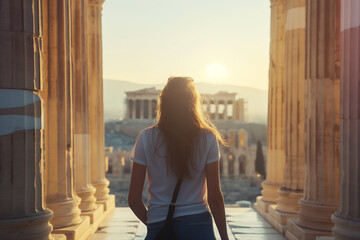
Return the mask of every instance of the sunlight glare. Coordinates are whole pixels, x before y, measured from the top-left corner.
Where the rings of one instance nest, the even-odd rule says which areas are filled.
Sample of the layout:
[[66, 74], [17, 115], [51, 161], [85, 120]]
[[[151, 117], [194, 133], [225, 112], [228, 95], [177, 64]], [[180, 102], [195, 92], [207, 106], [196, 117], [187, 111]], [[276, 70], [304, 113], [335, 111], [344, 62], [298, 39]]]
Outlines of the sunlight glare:
[[211, 64], [211, 65], [207, 67], [206, 71], [207, 75], [211, 78], [222, 78], [226, 76], [227, 72], [225, 68], [221, 65], [217, 64]]

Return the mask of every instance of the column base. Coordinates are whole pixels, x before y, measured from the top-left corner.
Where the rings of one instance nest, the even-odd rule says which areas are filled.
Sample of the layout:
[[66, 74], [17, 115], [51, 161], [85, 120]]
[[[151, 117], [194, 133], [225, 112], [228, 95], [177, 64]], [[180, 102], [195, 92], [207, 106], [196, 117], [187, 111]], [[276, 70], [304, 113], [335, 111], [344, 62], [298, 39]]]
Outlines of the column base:
[[356, 240], [360, 239], [360, 219], [356, 219], [359, 221], [344, 218], [336, 213], [332, 215], [332, 219], [335, 225], [333, 229], [332, 230], [334, 235], [334, 239], [337, 240]]
[[298, 192], [287, 189], [281, 188], [278, 190], [279, 197], [277, 201], [277, 210], [284, 213], [293, 214], [297, 215], [300, 209], [299, 202], [300, 200], [303, 196], [303, 192]]
[[80, 208], [82, 212], [91, 211], [97, 208], [96, 203], [96, 199], [94, 195], [96, 191], [97, 190], [93, 187], [89, 187], [91, 188], [84, 189], [77, 191], [76, 190], [77, 195], [81, 198], [81, 201], [79, 207]]
[[104, 212], [104, 206], [101, 204], [96, 204], [97, 208], [91, 211], [89, 211], [81, 213], [81, 216], [88, 216], [90, 219], [90, 224], [92, 224], [98, 220]]
[[115, 209], [115, 195], [111, 195], [113, 194], [109, 195], [108, 194], [108, 199], [104, 200], [97, 201], [97, 204], [102, 204], [104, 207], [104, 211], [112, 210]]
[[264, 201], [263, 196], [258, 196], [256, 199], [256, 204], [255, 202], [254, 207], [257, 211], [258, 208], [260, 210], [257, 212], [261, 211], [265, 213], [269, 212], [268, 211], [269, 206], [272, 205], [276, 204], [276, 202], [270, 202]]
[[53, 232], [55, 234], [63, 234], [66, 236], [66, 240], [75, 240], [86, 239], [91, 235], [91, 231], [89, 231], [90, 227], [90, 218], [86, 216], [80, 218], [82, 219], [81, 223], [73, 226], [55, 229]]
[[270, 207], [269, 205], [268, 216], [268, 220], [280, 233], [284, 234], [287, 228], [287, 220], [290, 218], [296, 218], [299, 216], [296, 214], [282, 212], [277, 210], [277, 205], [271, 205]]
[[277, 202], [278, 194], [278, 190], [280, 189], [281, 185], [279, 184], [273, 183], [266, 181], [265, 181], [261, 184], [263, 189], [262, 191], [263, 201], [268, 202], [276, 203]]
[[15, 218], [7, 219], [0, 219], [0, 233], [1, 239], [11, 239], [32, 240], [46, 240], [53, 239], [51, 233], [52, 227], [49, 222], [53, 214], [51, 211], [45, 210], [44, 212], [35, 214], [32, 216]]
[[98, 201], [107, 200], [109, 197], [109, 193], [110, 191], [108, 187], [109, 185], [109, 181], [105, 178], [100, 182], [92, 182], [92, 184], [96, 189], [95, 196], [97, 200]]
[[80, 216], [81, 212], [81, 211], [78, 207], [80, 202], [80, 198], [77, 197], [66, 201], [51, 202], [51, 201], [47, 202], [47, 207], [51, 209], [53, 212], [53, 217], [50, 222], [54, 227], [54, 229], [67, 227], [81, 223], [82, 220]]
[[[100, 204], [99, 204], [97, 209], [89, 212], [84, 213], [84, 214], [88, 214], [93, 216], [88, 216], [82, 215], [83, 220], [80, 224], [73, 226], [65, 228], [56, 229], [51, 233], [55, 233], [54, 235], [62, 234], [66, 235], [66, 240], [83, 240], [87, 239], [98, 230], [99, 227], [106, 217], [110, 215], [113, 211], [112, 205], [108, 203], [108, 210], [104, 211], [104, 205]], [[110, 199], [107, 201], [109, 202], [113, 201], [113, 203], [115, 199], [114, 195], [110, 195]], [[58, 240], [62, 240], [64, 239], [60, 239]]]
[[300, 203], [299, 220], [297, 223], [300, 226], [304, 228], [311, 229], [318, 231], [331, 232], [334, 225], [331, 219], [331, 215], [337, 210], [337, 206], [331, 206], [322, 204], [318, 204], [301, 199], [299, 202]]
[[332, 233], [327, 231], [322, 231], [305, 228], [298, 225], [298, 223], [299, 219], [295, 219], [291, 218], [287, 220], [287, 228], [285, 232], [285, 236], [290, 240], [315, 240], [318, 238], [316, 237], [325, 236], [332, 236]]

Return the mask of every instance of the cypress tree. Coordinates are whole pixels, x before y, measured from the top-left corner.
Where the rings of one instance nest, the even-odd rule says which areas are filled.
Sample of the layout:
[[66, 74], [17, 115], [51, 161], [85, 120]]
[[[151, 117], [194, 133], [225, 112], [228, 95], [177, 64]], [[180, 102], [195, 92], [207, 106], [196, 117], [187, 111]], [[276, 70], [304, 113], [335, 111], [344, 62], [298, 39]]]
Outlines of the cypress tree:
[[256, 157], [255, 162], [255, 169], [256, 173], [260, 174], [265, 180], [266, 176], [265, 165], [263, 153], [262, 149], [262, 145], [260, 140], [258, 140], [257, 143]]

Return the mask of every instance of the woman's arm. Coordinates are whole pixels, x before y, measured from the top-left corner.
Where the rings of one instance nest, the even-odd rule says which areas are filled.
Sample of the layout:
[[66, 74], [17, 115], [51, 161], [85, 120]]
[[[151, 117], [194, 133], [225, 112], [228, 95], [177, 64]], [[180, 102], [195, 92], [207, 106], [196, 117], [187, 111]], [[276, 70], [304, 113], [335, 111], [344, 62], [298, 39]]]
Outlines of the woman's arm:
[[136, 216], [146, 225], [147, 215], [146, 217], [147, 210], [142, 200], [142, 194], [146, 173], [146, 166], [133, 162], [133, 166], [132, 169], [130, 187], [128, 197], [128, 202], [129, 206]]
[[220, 184], [219, 167], [219, 161], [215, 161], [217, 162], [210, 163], [206, 165], [206, 176], [207, 182], [208, 198], [208, 202], [217, 227], [222, 240], [228, 240], [226, 221], [225, 214], [224, 200], [223, 197]]

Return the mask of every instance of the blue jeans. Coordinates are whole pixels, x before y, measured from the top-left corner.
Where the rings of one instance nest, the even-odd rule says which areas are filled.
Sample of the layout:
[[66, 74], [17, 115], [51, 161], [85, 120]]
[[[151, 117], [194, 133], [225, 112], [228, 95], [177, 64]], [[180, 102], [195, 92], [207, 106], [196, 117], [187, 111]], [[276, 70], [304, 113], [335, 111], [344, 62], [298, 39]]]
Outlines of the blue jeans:
[[[172, 236], [171, 240], [215, 240], [215, 237], [212, 222], [212, 218], [210, 212], [204, 212], [204, 213], [182, 216], [174, 218], [172, 226], [174, 235]], [[165, 221], [161, 221], [159, 222], [151, 223], [147, 225], [147, 235], [145, 240], [153, 240], [157, 234], [165, 224]]]

